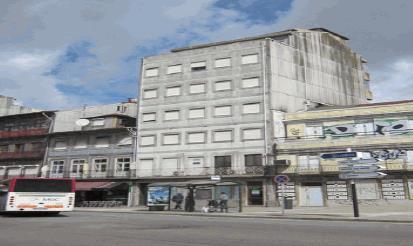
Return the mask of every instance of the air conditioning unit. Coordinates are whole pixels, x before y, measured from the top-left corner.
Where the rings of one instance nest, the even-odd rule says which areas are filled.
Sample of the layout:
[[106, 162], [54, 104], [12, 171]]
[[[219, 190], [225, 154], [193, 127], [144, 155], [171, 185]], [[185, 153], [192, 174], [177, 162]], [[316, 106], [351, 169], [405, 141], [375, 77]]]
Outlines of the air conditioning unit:
[[276, 167], [272, 165], [267, 165], [269, 166], [264, 166], [264, 176], [269, 177], [274, 176], [276, 173]]
[[277, 166], [289, 166], [291, 163], [291, 161], [289, 160], [274, 160], [273, 164]]

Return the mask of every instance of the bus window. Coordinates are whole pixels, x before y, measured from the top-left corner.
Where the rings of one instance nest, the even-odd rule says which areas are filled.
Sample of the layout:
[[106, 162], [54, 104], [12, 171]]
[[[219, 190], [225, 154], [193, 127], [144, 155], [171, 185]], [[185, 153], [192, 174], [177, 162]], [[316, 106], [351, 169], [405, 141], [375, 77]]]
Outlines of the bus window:
[[40, 179], [17, 179], [16, 182], [13, 192], [72, 192], [72, 180], [68, 180]]

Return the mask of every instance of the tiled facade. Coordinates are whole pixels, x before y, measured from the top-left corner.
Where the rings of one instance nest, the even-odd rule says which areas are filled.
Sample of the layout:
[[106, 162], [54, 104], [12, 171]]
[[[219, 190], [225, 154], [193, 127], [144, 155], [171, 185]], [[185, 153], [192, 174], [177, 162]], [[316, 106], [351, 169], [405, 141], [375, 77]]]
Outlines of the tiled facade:
[[288, 160], [290, 165], [277, 168], [277, 172], [291, 176], [295, 187], [294, 192], [297, 205], [305, 205], [309, 202], [318, 202], [305, 200], [308, 187], [321, 191], [318, 203], [322, 205], [334, 205], [350, 199], [349, 192], [349, 185], [338, 177], [339, 171], [337, 163], [343, 159], [324, 159], [319, 156], [325, 153], [344, 152], [350, 149], [362, 153], [361, 158], [366, 159], [373, 158], [378, 160], [379, 165], [383, 167], [382, 172], [389, 174], [383, 179], [366, 179], [357, 183], [359, 199], [382, 201], [413, 199], [413, 103], [410, 101], [382, 103], [338, 108], [326, 107], [306, 112], [285, 114], [281, 124], [284, 135], [280, 135], [275, 138], [275, 147], [278, 160]]

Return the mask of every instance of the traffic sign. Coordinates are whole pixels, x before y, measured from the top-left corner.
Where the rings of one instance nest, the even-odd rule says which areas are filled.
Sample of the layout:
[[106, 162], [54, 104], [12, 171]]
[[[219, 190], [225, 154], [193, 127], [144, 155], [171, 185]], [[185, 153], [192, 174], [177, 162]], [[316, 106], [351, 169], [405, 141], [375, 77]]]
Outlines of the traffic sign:
[[321, 158], [325, 159], [329, 159], [344, 158], [353, 158], [357, 157], [357, 152], [340, 152], [336, 153], [326, 153], [321, 155]]
[[377, 178], [382, 178], [386, 176], [387, 174], [380, 172], [370, 172], [366, 173], [340, 173], [339, 176], [340, 179], [360, 179]]
[[356, 160], [344, 160], [337, 162], [340, 164], [344, 165], [361, 164], [374, 164], [378, 162], [376, 159], [358, 159]]
[[361, 173], [365, 173], [374, 172], [380, 169], [382, 169], [382, 167], [378, 165], [346, 165], [348, 166], [343, 165], [341, 166], [339, 166], [339, 171], [342, 172], [348, 172]]
[[278, 175], [274, 177], [274, 182], [278, 184], [284, 184], [288, 182], [289, 181], [289, 177], [286, 175]]

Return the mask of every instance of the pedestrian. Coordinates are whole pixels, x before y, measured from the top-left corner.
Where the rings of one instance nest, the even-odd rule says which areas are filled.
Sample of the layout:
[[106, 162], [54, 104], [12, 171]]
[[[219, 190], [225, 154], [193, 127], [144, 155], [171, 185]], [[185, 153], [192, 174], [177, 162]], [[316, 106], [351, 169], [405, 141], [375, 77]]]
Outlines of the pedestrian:
[[182, 194], [180, 193], [178, 193], [172, 197], [172, 201], [176, 203], [175, 207], [176, 211], [178, 209], [182, 209], [181, 205], [183, 201], [184, 198]]
[[220, 208], [222, 213], [225, 209], [225, 212], [228, 212], [228, 196], [225, 192], [221, 192], [220, 199]]
[[193, 189], [190, 189], [186, 197], [185, 198], [185, 211], [188, 212], [193, 212], [194, 210], [195, 203], [193, 195]]

